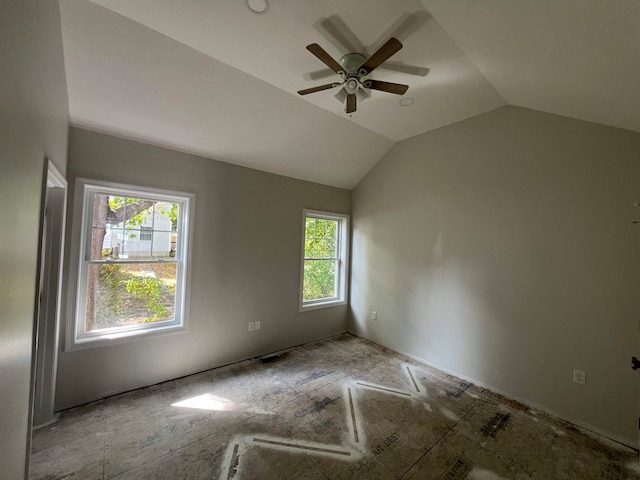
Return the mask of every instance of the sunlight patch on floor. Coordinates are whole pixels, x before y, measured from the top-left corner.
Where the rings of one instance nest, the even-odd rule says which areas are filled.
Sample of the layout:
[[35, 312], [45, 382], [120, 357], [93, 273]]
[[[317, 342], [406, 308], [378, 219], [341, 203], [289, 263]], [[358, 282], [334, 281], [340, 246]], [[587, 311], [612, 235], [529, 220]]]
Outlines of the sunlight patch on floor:
[[183, 407], [197, 409], [221, 411], [229, 411], [234, 409], [234, 402], [230, 400], [208, 393], [177, 402], [172, 404], [173, 407]]

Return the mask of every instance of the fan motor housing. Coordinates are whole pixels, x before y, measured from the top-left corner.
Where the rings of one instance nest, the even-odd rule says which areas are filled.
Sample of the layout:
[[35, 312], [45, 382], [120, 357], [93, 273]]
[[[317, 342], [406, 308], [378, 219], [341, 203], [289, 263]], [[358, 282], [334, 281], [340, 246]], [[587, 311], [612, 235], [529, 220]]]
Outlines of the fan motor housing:
[[361, 65], [365, 62], [366, 58], [363, 54], [357, 53], [349, 53], [342, 56], [338, 61], [338, 62], [344, 69], [347, 73], [347, 76], [358, 75], [359, 69]]

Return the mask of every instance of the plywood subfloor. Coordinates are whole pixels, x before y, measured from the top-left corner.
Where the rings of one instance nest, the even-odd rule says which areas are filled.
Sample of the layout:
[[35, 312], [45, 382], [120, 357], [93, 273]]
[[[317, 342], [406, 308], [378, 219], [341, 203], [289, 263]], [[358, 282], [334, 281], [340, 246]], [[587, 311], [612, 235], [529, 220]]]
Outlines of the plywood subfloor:
[[450, 480], [553, 479], [638, 479], [636, 451], [595, 436], [585, 434], [569, 424], [353, 336], [345, 335], [287, 350], [272, 362], [251, 360], [105, 399], [63, 412], [59, 421], [34, 433], [31, 480], [153, 479], [292, 480], [360, 479]]

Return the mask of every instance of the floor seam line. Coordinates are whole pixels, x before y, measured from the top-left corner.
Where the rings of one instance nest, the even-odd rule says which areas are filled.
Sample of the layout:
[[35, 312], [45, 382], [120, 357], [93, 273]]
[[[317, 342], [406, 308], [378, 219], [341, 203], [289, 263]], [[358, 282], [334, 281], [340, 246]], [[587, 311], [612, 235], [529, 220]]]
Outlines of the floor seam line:
[[402, 480], [411, 470], [415, 466], [435, 447], [454, 429], [463, 420], [464, 420], [474, 407], [472, 407], [457, 421], [435, 442], [405, 471], [399, 479]]

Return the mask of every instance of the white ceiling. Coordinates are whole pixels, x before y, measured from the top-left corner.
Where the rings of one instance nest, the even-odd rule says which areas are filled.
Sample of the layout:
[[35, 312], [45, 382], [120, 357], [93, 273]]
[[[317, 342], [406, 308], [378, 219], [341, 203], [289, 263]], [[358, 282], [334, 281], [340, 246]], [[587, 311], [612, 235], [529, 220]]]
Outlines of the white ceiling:
[[[640, 3], [635, 0], [328, 0], [270, 0], [270, 8], [263, 16], [251, 13], [241, 0], [60, 0], [71, 120], [74, 124], [280, 174], [351, 189], [397, 141], [510, 104], [640, 131], [640, 61]], [[405, 97], [416, 99], [414, 105], [402, 108], [399, 96], [375, 91], [350, 117], [329, 90], [301, 97], [295, 91], [334, 81], [336, 75], [310, 81], [309, 74], [327, 69], [304, 46], [317, 42], [335, 59], [349, 51], [346, 42], [370, 55], [392, 35], [405, 45], [389, 62], [429, 68], [427, 76], [415, 76], [379, 67], [371, 78], [410, 85]], [[348, 37], [349, 42], [339, 40], [326, 29], [328, 24]]]
[[510, 104], [640, 132], [640, 0], [423, 0], [423, 3], [506, 101]]

